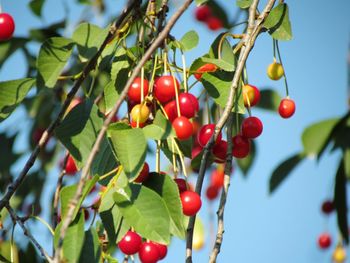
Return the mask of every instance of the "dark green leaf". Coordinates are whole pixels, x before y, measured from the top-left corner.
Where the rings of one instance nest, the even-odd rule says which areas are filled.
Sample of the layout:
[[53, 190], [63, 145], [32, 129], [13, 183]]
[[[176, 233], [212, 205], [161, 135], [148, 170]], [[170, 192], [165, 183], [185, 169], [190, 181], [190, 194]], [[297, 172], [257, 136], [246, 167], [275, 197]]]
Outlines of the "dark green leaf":
[[346, 176], [347, 179], [350, 180], [350, 148], [347, 148], [344, 153], [344, 169]]
[[254, 0], [237, 0], [236, 2], [237, 6], [244, 9], [249, 8], [253, 1]]
[[170, 123], [161, 112], [162, 111], [158, 111], [153, 122], [154, 123], [143, 128], [143, 131], [146, 137], [151, 139], [158, 140], [163, 140], [168, 138], [169, 137], [174, 137], [175, 135], [174, 131], [171, 124]]
[[238, 158], [237, 157], [236, 162], [244, 175], [248, 175], [247, 174], [251, 167], [255, 159], [256, 155], [256, 145], [254, 141], [252, 139], [251, 143], [251, 147], [249, 155], [244, 158]]
[[261, 95], [259, 103], [255, 106], [266, 110], [269, 110], [274, 112], [277, 112], [279, 107], [280, 102], [282, 98], [280, 96], [277, 92], [271, 89], [263, 89], [261, 90], [260, 91], [260, 95]]
[[289, 18], [289, 12], [288, 5], [285, 3], [281, 3], [274, 8], [273, 8], [266, 19], [264, 23], [264, 27], [270, 30], [269, 31], [269, 32], [274, 39], [279, 40], [290, 40], [292, 39], [292, 35], [291, 24]]
[[80, 254], [79, 261], [79, 262], [84, 263], [96, 263], [101, 261], [101, 249], [99, 241], [99, 238], [95, 229], [93, 228], [88, 229], [90, 230], [85, 231], [85, 238], [82, 250]]
[[41, 17], [41, 14], [43, 6], [45, 2], [45, 0], [32, 0], [29, 2], [29, 6], [32, 11], [36, 16]]
[[29, 31], [29, 35], [30, 39], [34, 40], [41, 43], [46, 41], [47, 39], [55, 37], [59, 37], [61, 36], [59, 32], [61, 30], [65, 28], [66, 26], [66, 20], [61, 20], [63, 21], [60, 21], [50, 25], [43, 28], [36, 29], [32, 29]]

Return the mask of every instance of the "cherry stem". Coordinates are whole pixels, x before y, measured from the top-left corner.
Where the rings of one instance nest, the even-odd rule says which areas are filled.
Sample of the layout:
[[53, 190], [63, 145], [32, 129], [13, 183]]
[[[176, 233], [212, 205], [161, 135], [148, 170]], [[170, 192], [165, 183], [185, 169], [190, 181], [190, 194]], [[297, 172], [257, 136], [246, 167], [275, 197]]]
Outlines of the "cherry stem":
[[157, 140], [156, 143], [157, 143], [156, 156], [156, 172], [159, 173], [160, 171], [160, 142], [161, 144], [160, 140]]
[[174, 144], [178, 153], [180, 159], [181, 165], [183, 169], [183, 174], [184, 172], [185, 177], [187, 177], [187, 173], [186, 168], [184, 161], [184, 157], [183, 154], [174, 138], [173, 137]]
[[172, 140], [172, 159], [173, 165], [174, 177], [177, 178], [178, 171], [177, 168], [176, 161], [175, 146], [174, 147], [175, 142], [173, 138]]
[[274, 63], [276, 60], [276, 46], [275, 41], [272, 37], [273, 43], [273, 53]]
[[39, 221], [44, 225], [45, 225], [52, 235], [53, 237], [54, 235], [54, 231], [48, 223], [44, 220], [38, 216], [31, 215], [30, 218], [31, 218], [35, 219]]
[[183, 76], [184, 88], [185, 92], [188, 92], [187, 81], [186, 65], [185, 57], [183, 53], [182, 54], [181, 58], [182, 57], [183, 72]]
[[286, 92], [286, 96], [289, 97], [289, 91], [288, 87], [287, 78], [285, 71], [284, 65], [283, 64], [280, 52], [278, 42], [279, 41], [275, 40], [276, 48], [278, 56], [279, 61], [283, 69], [283, 74], [285, 86]]

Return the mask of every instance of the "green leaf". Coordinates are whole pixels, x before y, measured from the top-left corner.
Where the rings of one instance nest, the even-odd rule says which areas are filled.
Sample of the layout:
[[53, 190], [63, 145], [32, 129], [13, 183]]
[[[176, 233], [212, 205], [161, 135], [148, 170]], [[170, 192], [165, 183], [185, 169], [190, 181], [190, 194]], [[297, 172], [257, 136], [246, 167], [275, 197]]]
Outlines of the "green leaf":
[[55, 37], [61, 37], [60, 33], [58, 32], [62, 31], [62, 29], [66, 28], [66, 21], [64, 18], [63, 20], [42, 28], [31, 29], [29, 32], [29, 38], [32, 40], [42, 43], [46, 41], [47, 39]]
[[90, 230], [85, 231], [85, 237], [82, 250], [79, 258], [79, 262], [84, 263], [93, 263], [100, 262], [101, 260], [101, 249], [98, 235], [95, 229], [93, 228], [88, 229]]
[[91, 170], [93, 175], [96, 175], [101, 176], [111, 171], [117, 167], [118, 163], [115, 156], [112, 151], [112, 149], [108, 141], [109, 140], [103, 140], [99, 150], [92, 164]]
[[174, 235], [180, 238], [185, 239], [185, 229], [183, 223], [183, 217], [182, 206], [177, 185], [168, 175], [163, 174], [151, 173], [149, 177], [143, 184], [145, 186], [153, 190], [159, 194], [163, 199], [170, 215], [170, 232]]
[[197, 6], [200, 5], [201, 5], [209, 1], [210, 0], [195, 0], [195, 2]]
[[143, 128], [144, 135], [148, 138], [156, 140], [162, 140], [166, 139], [170, 137], [175, 137], [175, 133], [170, 123], [161, 112], [159, 109], [156, 114], [153, 124], [147, 125], [147, 126]]
[[32, 0], [29, 2], [29, 6], [31, 10], [36, 16], [41, 17], [42, 9], [45, 2], [45, 0]]
[[344, 168], [346, 176], [346, 177], [349, 181], [350, 177], [350, 148], [347, 148], [344, 153]]
[[[67, 230], [65, 237], [63, 240], [63, 262], [72, 263], [78, 262], [81, 252], [83, 247], [85, 234], [84, 231], [84, 217], [83, 213], [79, 213], [79, 214], [75, 219], [70, 225]], [[60, 231], [61, 233], [62, 220], [61, 223], [57, 226], [55, 230], [54, 241], [55, 247], [57, 247], [59, 241]]]
[[335, 207], [337, 214], [337, 218], [338, 226], [343, 238], [346, 242], [347, 245], [349, 242], [349, 232], [347, 216], [347, 185], [346, 176], [344, 168], [344, 162], [342, 159], [337, 170], [335, 181], [334, 196], [334, 201]]
[[267, 110], [274, 111], [272, 112], [277, 112], [279, 107], [280, 102], [282, 98], [280, 96], [277, 92], [271, 89], [263, 89], [261, 90], [260, 91], [260, 100], [256, 106], [257, 107]]
[[214, 58], [219, 59], [219, 46], [221, 42], [221, 60], [222, 60], [230, 64], [235, 65], [237, 64], [237, 59], [234, 54], [230, 43], [226, 38], [222, 41], [223, 36], [224, 38], [225, 33], [226, 32], [219, 34], [213, 42], [211, 46], [208, 54], [210, 58]]
[[302, 137], [302, 141], [304, 148], [304, 153], [312, 157], [317, 155], [319, 158], [322, 153], [327, 146], [332, 132], [339, 120], [338, 118], [333, 118], [316, 123], [306, 128], [303, 132]]
[[235, 60], [234, 60], [229, 63], [222, 59], [218, 59], [212, 58], [202, 57], [201, 60], [205, 63], [203, 64], [209, 63], [214, 64], [220, 68], [225, 71], [232, 72], [235, 70]]
[[[63, 220], [66, 216], [67, 212], [69, 208], [69, 203], [70, 201], [74, 196], [77, 189], [77, 185], [75, 183], [74, 185], [66, 186], [62, 188], [60, 192], [61, 210], [61, 217]], [[94, 176], [94, 177], [86, 182], [83, 189], [81, 198], [79, 199], [74, 211], [72, 219], [73, 218], [74, 219], [78, 213], [83, 202], [85, 198], [90, 192], [93, 187], [98, 180], [99, 176]]]
[[192, 30], [188, 32], [179, 40], [179, 42], [181, 45], [181, 49], [184, 51], [188, 51], [194, 48], [198, 45], [199, 39], [199, 37], [196, 31]]
[[64, 119], [60, 125], [55, 129], [56, 136], [69, 151], [76, 161], [78, 167], [82, 167], [86, 163], [87, 159], [96, 140], [99, 132], [103, 124], [103, 119], [100, 117], [97, 106], [90, 101], [86, 100], [73, 108]]
[[37, 62], [38, 73], [37, 80], [37, 85], [41, 87], [45, 86], [49, 88], [53, 88], [64, 67], [67, 63], [70, 57], [73, 50], [74, 44], [72, 40], [61, 37], [54, 37], [46, 40], [43, 44], [40, 49]]
[[6, 119], [22, 101], [33, 86], [35, 84], [35, 80], [31, 78], [22, 79], [0, 82], [0, 122]]
[[291, 24], [289, 18], [289, 9], [287, 4], [285, 3], [281, 3], [276, 6], [276, 7], [272, 9], [265, 21], [264, 23], [264, 27], [268, 29], [272, 37], [277, 40], [290, 40], [292, 39], [292, 35]]
[[147, 144], [145, 136], [141, 128], [129, 129], [116, 129], [115, 126], [110, 126], [107, 132], [109, 136], [115, 151], [118, 159], [123, 167], [123, 169], [130, 180], [131, 180], [138, 176], [139, 172], [141, 171], [144, 164], [147, 150]]
[[109, 29], [108, 27], [104, 29], [92, 24], [88, 23], [82, 23], [77, 27], [72, 36], [73, 40], [77, 43], [78, 49], [79, 54], [82, 61], [86, 61], [90, 59], [95, 55], [105, 39], [108, 33]]
[[162, 198], [155, 192], [148, 188], [141, 185], [131, 183], [128, 187], [118, 190], [114, 195], [114, 199], [126, 222], [136, 230], [142, 237], [164, 244], [169, 244], [170, 240], [170, 217], [166, 206]]
[[28, 41], [29, 40], [25, 38], [21, 38], [13, 37], [13, 38], [9, 40], [4, 42], [0, 42], [0, 69], [10, 56], [15, 53], [18, 49], [23, 48]]
[[254, 141], [252, 139], [251, 144], [251, 146], [250, 150], [249, 155], [244, 158], [237, 158], [236, 161], [237, 164], [244, 175], [248, 175], [247, 174], [251, 167], [255, 159], [256, 155], [256, 145]]
[[292, 156], [281, 163], [273, 172], [270, 178], [269, 183], [269, 189], [270, 193], [273, 193], [287, 177], [292, 171], [300, 162], [302, 159], [303, 161], [304, 155], [299, 153]]
[[[204, 87], [217, 104], [222, 107], [225, 107], [229, 96], [233, 76], [232, 73], [224, 72], [215, 72], [213, 73], [204, 73], [201, 80]], [[236, 102], [234, 106], [232, 111], [244, 114], [245, 112], [243, 97], [240, 91], [240, 94], [236, 94], [239, 96], [238, 102]]]
[[243, 9], [249, 8], [253, 1], [254, 0], [237, 0], [236, 2], [237, 6]]
[[[15, 243], [12, 247], [13, 249], [11, 252], [11, 241], [8, 240], [8, 241], [3, 240], [1, 243], [0, 250], [0, 262], [5, 263], [17, 263], [21, 262], [19, 260], [18, 249]], [[11, 253], [13, 250], [13, 260], [11, 260]]]

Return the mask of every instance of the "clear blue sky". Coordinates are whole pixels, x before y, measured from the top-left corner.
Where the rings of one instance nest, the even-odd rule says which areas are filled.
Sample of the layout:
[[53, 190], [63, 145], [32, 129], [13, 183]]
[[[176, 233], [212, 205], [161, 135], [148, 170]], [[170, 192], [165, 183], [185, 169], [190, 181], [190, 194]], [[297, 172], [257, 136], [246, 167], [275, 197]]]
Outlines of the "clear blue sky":
[[[258, 140], [258, 157], [248, 177], [244, 178], [236, 171], [232, 180], [225, 217], [225, 229], [224, 242], [218, 262], [271, 263], [306, 263], [315, 262], [322, 263], [331, 262], [331, 250], [323, 252], [317, 248], [316, 241], [318, 234], [329, 229], [335, 242], [337, 234], [335, 215], [327, 219], [320, 212], [320, 205], [324, 199], [332, 197], [334, 175], [336, 170], [339, 153], [326, 154], [317, 165], [314, 160], [308, 160], [300, 165], [271, 197], [268, 193], [268, 180], [273, 169], [282, 160], [302, 149], [300, 137], [304, 128], [313, 122], [344, 114], [347, 109], [347, 70], [346, 65], [349, 42], [350, 22], [349, 18], [350, 1], [341, 0], [336, 2], [312, 0], [308, 1], [286, 1], [289, 5], [294, 37], [293, 41], [280, 43], [281, 50], [289, 83], [291, 97], [296, 101], [297, 109], [295, 116], [289, 120], [283, 120], [275, 114], [253, 109], [253, 114], [259, 116], [264, 123], [264, 133]], [[12, 14], [16, 21], [16, 35], [26, 35], [29, 28], [60, 20], [63, 16], [61, 1], [48, 0], [44, 10], [44, 17], [43, 21], [32, 16], [26, 6], [29, 1], [21, 0], [2, 0], [4, 10]], [[248, 62], [249, 81], [260, 88], [270, 86], [284, 94], [283, 81], [271, 82], [265, 74], [267, 65], [272, 61], [271, 39], [265, 35], [259, 38]], [[215, 35], [193, 19], [193, 5], [174, 29], [172, 34], [180, 38], [187, 30], [196, 29], [200, 36], [200, 46], [188, 54], [187, 61], [189, 62], [206, 52]], [[24, 72], [23, 57], [17, 53], [7, 62], [0, 72], [0, 81], [23, 77]], [[183, 262], [185, 250], [185, 243], [175, 239], [164, 262]], [[211, 244], [207, 244], [203, 250], [194, 254], [194, 262], [206, 262]], [[76, 22], [82, 11], [69, 1], [65, 1], [73, 6], [70, 16], [72, 25]], [[109, 12], [112, 16], [125, 1], [108, 1]], [[220, 1], [230, 13], [235, 11], [235, 0], [225, 1]], [[200, 214], [208, 226], [208, 206], [204, 204]], [[42, 243], [46, 242], [46, 237], [39, 237]], [[104, 25], [101, 17], [95, 21]], [[215, 202], [211, 210], [216, 209]]]

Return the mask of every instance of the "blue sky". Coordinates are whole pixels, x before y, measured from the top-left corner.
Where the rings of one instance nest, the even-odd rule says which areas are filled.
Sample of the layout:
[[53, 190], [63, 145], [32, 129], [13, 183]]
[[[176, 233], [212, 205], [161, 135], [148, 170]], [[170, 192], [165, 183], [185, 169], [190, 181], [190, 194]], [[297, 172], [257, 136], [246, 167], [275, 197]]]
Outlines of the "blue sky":
[[[327, 218], [320, 213], [320, 206], [323, 200], [332, 197], [333, 180], [340, 154], [325, 155], [318, 164], [313, 160], [308, 160], [302, 163], [273, 195], [268, 195], [268, 180], [272, 171], [281, 161], [302, 149], [300, 137], [304, 128], [314, 122], [344, 114], [348, 108], [347, 73], [346, 63], [348, 54], [350, 21], [348, 17], [350, 2], [343, 0], [335, 1], [286, 1], [289, 5], [294, 37], [292, 41], [279, 43], [288, 79], [291, 97], [296, 101], [297, 109], [295, 116], [288, 120], [281, 119], [278, 115], [263, 111], [253, 109], [253, 114], [259, 117], [264, 123], [264, 131], [257, 141], [258, 147], [258, 157], [246, 179], [236, 170], [233, 175], [225, 217], [225, 230], [224, 241], [218, 262], [271, 263], [304, 263], [315, 262], [322, 263], [331, 262], [331, 250], [324, 252], [318, 249], [316, 243], [317, 236], [324, 231], [329, 230], [335, 242], [337, 237], [336, 220], [334, 215]], [[47, 0], [42, 21], [32, 16], [27, 8], [28, 0], [2, 1], [4, 11], [11, 13], [16, 21], [16, 35], [26, 35], [29, 28], [57, 21], [64, 16], [61, 1]], [[283, 81], [273, 82], [266, 76], [266, 66], [272, 62], [272, 42], [269, 36], [263, 34], [258, 40], [248, 60], [248, 72], [250, 82], [258, 87], [272, 87], [283, 96], [284, 90]], [[179, 38], [188, 30], [194, 29], [200, 34], [200, 45], [186, 55], [188, 63], [208, 50], [208, 45], [215, 38], [215, 34], [208, 31], [205, 26], [196, 22], [193, 18], [193, 5], [175, 27], [172, 34]], [[23, 77], [24, 71], [23, 58], [21, 54], [15, 54], [0, 71], [0, 81]], [[183, 262], [185, 251], [185, 243], [175, 239], [164, 262]], [[206, 262], [211, 245], [207, 244], [203, 250], [194, 254], [194, 262]], [[83, 10], [70, 3], [73, 7], [69, 15], [72, 28]], [[208, 226], [208, 210], [216, 210], [217, 205], [215, 201], [211, 208], [205, 204], [201, 210], [200, 215]], [[122, 6], [125, 1], [109, 1], [109, 15], [114, 15], [116, 10]], [[228, 12], [234, 13], [236, 1], [221, 1]], [[103, 25], [103, 18], [98, 18], [94, 21]], [[40, 237], [41, 242], [45, 242], [46, 237]], [[68, 29], [67, 36], [71, 34]]]

